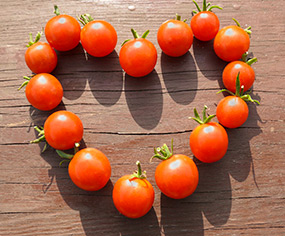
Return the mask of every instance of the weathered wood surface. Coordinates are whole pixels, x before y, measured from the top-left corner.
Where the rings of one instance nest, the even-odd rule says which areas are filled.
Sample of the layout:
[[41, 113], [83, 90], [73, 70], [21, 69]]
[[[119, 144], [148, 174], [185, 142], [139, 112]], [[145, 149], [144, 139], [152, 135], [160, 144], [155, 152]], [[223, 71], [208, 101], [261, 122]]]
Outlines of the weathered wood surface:
[[[179, 13], [184, 18], [189, 18], [194, 7], [192, 1], [174, 0], [166, 1], [162, 0], [152, 1], [101, 0], [61, 1], [10, 0], [0, 2], [0, 88], [0, 235], [176, 235], [285, 235], [284, 142], [285, 129], [284, 98], [285, 17], [284, 13], [285, 1], [238, 0], [234, 1], [216, 0], [215, 4], [223, 6], [224, 10], [216, 12], [220, 19], [222, 27], [232, 23], [231, 17], [238, 19], [242, 26], [251, 25], [253, 30], [250, 50], [259, 60], [253, 67], [257, 75], [252, 96], [261, 101], [260, 107], [249, 103], [250, 113], [248, 121], [240, 128], [228, 131], [230, 143], [226, 157], [214, 164], [203, 164], [196, 160], [200, 175], [199, 187], [192, 196], [182, 200], [171, 200], [161, 194], [154, 181], [154, 173], [158, 161], [149, 162], [154, 147], [167, 143], [173, 138], [176, 152], [192, 156], [188, 142], [190, 133], [197, 124], [187, 119], [194, 107], [201, 108], [206, 103], [210, 109], [209, 113], [213, 114], [217, 103], [224, 95], [215, 93], [221, 88], [221, 72], [226, 64], [213, 55], [212, 42], [204, 43], [195, 40], [189, 53], [180, 58], [173, 59], [161, 54], [156, 39], [156, 32], [161, 23]], [[22, 91], [16, 91], [22, 80], [22, 76], [31, 74], [24, 61], [24, 54], [29, 32], [35, 33], [41, 30], [53, 15], [53, 4], [58, 4], [62, 12], [75, 16], [86, 11], [96, 18], [108, 20], [118, 31], [118, 45], [113, 53], [105, 58], [97, 59], [89, 56], [87, 62], [81, 46], [70, 52], [58, 53], [59, 63], [53, 74], [59, 78], [65, 90], [63, 102], [59, 108], [75, 112], [82, 119], [85, 128], [84, 139], [86, 146], [99, 148], [106, 154], [112, 164], [112, 176], [107, 186], [100, 191], [92, 193], [80, 190], [70, 180], [66, 168], [59, 168], [59, 159], [53, 150], [41, 154], [42, 145], [31, 145], [27, 142], [35, 138], [34, 125], [41, 125], [51, 112], [41, 112], [30, 107]], [[113, 185], [119, 177], [134, 171], [136, 160], [140, 160], [156, 192], [153, 210], [141, 219], [131, 220], [121, 216], [113, 206], [111, 194]], [[135, 79], [125, 76], [120, 67], [118, 57], [121, 42], [131, 37], [130, 27], [135, 28], [140, 34], [150, 28], [149, 40], [153, 41], [158, 51], [158, 62], [153, 73], [145, 78]], [[127, 8], [131, 5], [136, 6], [133, 12]]]

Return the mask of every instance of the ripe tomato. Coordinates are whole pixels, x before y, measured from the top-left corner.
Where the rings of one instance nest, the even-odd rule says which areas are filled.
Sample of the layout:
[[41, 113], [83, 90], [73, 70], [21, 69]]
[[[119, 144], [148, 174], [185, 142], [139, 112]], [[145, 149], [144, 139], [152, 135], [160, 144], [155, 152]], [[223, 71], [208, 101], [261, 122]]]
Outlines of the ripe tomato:
[[81, 22], [84, 26], [81, 31], [80, 36], [81, 43], [86, 52], [95, 57], [102, 57], [106, 56], [111, 53], [114, 49], [116, 45], [117, 41], [117, 35], [116, 31], [113, 26], [109, 23], [105, 21], [101, 20], [94, 20], [90, 15], [86, 14], [81, 16]]
[[193, 1], [197, 8], [198, 12], [194, 11], [192, 13], [197, 14], [192, 17], [190, 25], [194, 35], [196, 38], [202, 41], [208, 41], [213, 39], [216, 35], [219, 30], [220, 23], [218, 18], [211, 10], [214, 8], [222, 9], [221, 7], [217, 6], [213, 6], [209, 7], [210, 3], [206, 4], [206, 0], [203, 0], [203, 9], [201, 10], [195, 0], [193, 0]]
[[67, 111], [57, 111], [50, 115], [45, 122], [44, 127], [44, 135], [47, 142], [50, 146], [56, 149], [61, 150], [65, 150], [73, 148], [82, 138], [83, 134], [83, 125], [81, 121], [78, 116], [71, 112]]
[[181, 21], [181, 17], [177, 14], [175, 19], [168, 20], [162, 24], [159, 28], [157, 33], [157, 37], [158, 43], [163, 52], [168, 55], [174, 57], [178, 57], [183, 55], [187, 52], [188, 52], [193, 42], [193, 34], [191, 28], [183, 21]]
[[226, 89], [221, 90], [220, 92], [225, 91], [229, 92], [232, 96], [228, 96], [224, 98], [219, 102], [216, 110], [216, 114], [219, 121], [223, 126], [230, 128], [236, 128], [242, 125], [247, 119], [249, 111], [248, 112], [248, 107], [245, 101], [249, 101], [260, 104], [257, 100], [253, 100], [250, 96], [249, 94], [244, 94], [244, 90], [241, 86], [239, 76], [240, 78], [240, 72], [238, 72], [238, 74], [236, 78], [236, 93], [234, 94], [230, 91]]
[[62, 51], [67, 51], [72, 49], [76, 47], [78, 44], [80, 40], [80, 33], [81, 29], [80, 25], [76, 19], [68, 15], [60, 15], [59, 10], [58, 12], [58, 8], [55, 4], [55, 12], [56, 16], [50, 19], [47, 23], [45, 27], [45, 35], [47, 40], [51, 46], [57, 50]]
[[126, 73], [131, 76], [136, 77], [141, 77], [145, 76], [151, 72], [152, 72], [156, 64], [157, 60], [157, 52], [155, 47], [150, 41], [146, 39], [146, 37], [150, 31], [146, 31], [141, 38], [140, 38], [135, 30], [131, 29], [132, 33], [133, 33], [134, 39], [125, 41], [120, 51], [119, 55], [119, 59], [121, 66]]
[[57, 64], [57, 56], [53, 48], [47, 43], [43, 42], [39, 42], [40, 36], [41, 38], [41, 33], [38, 33], [34, 42], [32, 39], [32, 35], [30, 33], [30, 41], [28, 45], [27, 46], [28, 48], [25, 53], [25, 59], [26, 63], [30, 70], [36, 74], [41, 73], [51, 73], [55, 68]]
[[72, 159], [69, 164], [68, 169], [69, 175], [74, 184], [80, 188], [89, 191], [96, 191], [102, 189], [106, 185], [110, 178], [111, 174], [111, 166], [109, 161], [105, 155], [99, 150], [94, 148], [86, 148], [77, 152]]
[[216, 115], [212, 115], [206, 118], [206, 111], [207, 107], [205, 105], [203, 113], [203, 121], [199, 116], [196, 109], [194, 109], [195, 118], [191, 117], [191, 118], [197, 121], [200, 125], [195, 128], [192, 132], [190, 136], [190, 147], [194, 156], [198, 159], [203, 162], [210, 163], [215, 162], [221, 159], [225, 154], [227, 150], [228, 146], [228, 136], [226, 130], [222, 126], [215, 122], [210, 122], [210, 120]]
[[[195, 190], [198, 184], [199, 179], [199, 175], [198, 170], [193, 160], [188, 157], [188, 156], [180, 154], [173, 155], [173, 144], [170, 151], [165, 143], [164, 146], [160, 148], [155, 148], [155, 155], [151, 158], [158, 158], [163, 160], [157, 167], [155, 173], [155, 177], [156, 183], [162, 193], [171, 198], [176, 199], [181, 199], [186, 197], [192, 194]], [[158, 153], [161, 152], [161, 154]]]
[[241, 61], [235, 61], [231, 62], [224, 68], [222, 77], [224, 86], [230, 91], [234, 93], [235, 93], [236, 89], [236, 79], [239, 72], [240, 74], [239, 73], [240, 84], [242, 86], [244, 86], [244, 91], [246, 91], [251, 88], [254, 82], [255, 78], [255, 73], [251, 66], [250, 66], [252, 63], [258, 61], [256, 60], [258, 59], [254, 58], [245, 62]]
[[248, 51], [250, 44], [249, 32], [250, 27], [249, 27], [245, 30], [241, 28], [238, 22], [236, 21], [238, 25], [233, 25], [222, 28], [217, 34], [214, 40], [214, 50], [217, 56], [223, 60], [226, 61], [232, 61], [239, 60], [242, 56], [242, 55]]
[[222, 125], [228, 128], [236, 128], [240, 126], [247, 120], [248, 116], [248, 107], [245, 101], [239, 97], [237, 96], [228, 96], [224, 98], [218, 103], [218, 105], [216, 111], [217, 118]]
[[140, 163], [139, 161], [136, 163], [138, 167], [138, 171], [132, 175], [126, 175], [120, 178], [115, 184], [113, 190], [113, 201], [115, 206], [119, 212], [127, 217], [132, 218], [138, 218], [144, 216], [151, 208], [153, 204], [154, 200], [154, 190], [150, 182], [146, 179], [145, 174], [141, 170]]
[[25, 92], [27, 99], [31, 105], [40, 110], [44, 110], [45, 111], [54, 109], [61, 101], [63, 96], [63, 89], [61, 84], [57, 79], [57, 78], [50, 74], [44, 73], [40, 73], [31, 78], [27, 77], [23, 77], [29, 81], [24, 82], [20, 88], [25, 85], [27, 85], [26, 88]]

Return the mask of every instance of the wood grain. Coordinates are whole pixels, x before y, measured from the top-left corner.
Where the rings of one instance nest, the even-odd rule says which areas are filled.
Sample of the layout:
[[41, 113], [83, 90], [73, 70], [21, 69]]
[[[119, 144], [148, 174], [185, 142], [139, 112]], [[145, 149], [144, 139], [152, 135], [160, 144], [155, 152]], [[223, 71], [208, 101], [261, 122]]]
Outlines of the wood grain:
[[[27, 0], [0, 1], [0, 88], [0, 235], [141, 235], [199, 235], [285, 235], [284, 145], [285, 126], [284, 98], [285, 16], [283, 11], [285, 2], [235, 0], [231, 1], [218, 0], [213, 3], [224, 7], [223, 11], [215, 10], [223, 27], [233, 23], [231, 17], [238, 19], [242, 26], [252, 25], [252, 32], [250, 52], [259, 59], [253, 66], [256, 73], [256, 79], [253, 90], [253, 97], [262, 101], [260, 106], [249, 104], [250, 114], [246, 123], [238, 129], [227, 130], [229, 137], [229, 148], [225, 157], [215, 164], [204, 164], [195, 159], [200, 175], [199, 185], [194, 194], [184, 200], [172, 200], [161, 194], [154, 180], [155, 169], [159, 161], [148, 162], [155, 147], [174, 139], [175, 152], [193, 156], [189, 147], [189, 136], [196, 124], [188, 119], [196, 106], [200, 111], [204, 104], [208, 104], [210, 114], [215, 114], [216, 105], [224, 94], [215, 94], [222, 87], [221, 74], [226, 63], [215, 57], [211, 42], [203, 43], [195, 39], [189, 53], [179, 58], [169, 58], [161, 52], [156, 40], [156, 32], [161, 23], [179, 13], [184, 18], [190, 18], [194, 5], [191, 1], [177, 0], [136, 1], [118, 0], [43, 1]], [[36, 137], [33, 125], [42, 125], [51, 112], [42, 112], [31, 107], [25, 98], [24, 91], [17, 91], [23, 76], [31, 73], [25, 65], [24, 56], [29, 33], [40, 32], [53, 14], [53, 4], [58, 4], [62, 12], [74, 16], [88, 12], [96, 18], [108, 20], [118, 32], [118, 44], [114, 52], [105, 58], [95, 58], [85, 55], [81, 45], [69, 52], [57, 52], [59, 60], [57, 68], [53, 73], [62, 83], [64, 90], [64, 98], [57, 110], [64, 109], [74, 112], [82, 119], [84, 126], [83, 146], [96, 147], [103, 151], [111, 161], [112, 175], [107, 187], [97, 192], [88, 192], [78, 189], [69, 178], [66, 167], [59, 167], [59, 159], [54, 150], [49, 149], [41, 154], [42, 145], [32, 145], [28, 142]], [[112, 202], [112, 187], [118, 178], [133, 171], [137, 160], [141, 161], [142, 165], [155, 189], [155, 202], [152, 210], [141, 219], [131, 220], [119, 215]], [[130, 27], [135, 28], [140, 34], [149, 29], [148, 39], [154, 43], [158, 51], [158, 61], [154, 71], [145, 78], [135, 79], [123, 74], [118, 57], [121, 42], [131, 37]], [[133, 12], [127, 8], [131, 5], [136, 8]]]

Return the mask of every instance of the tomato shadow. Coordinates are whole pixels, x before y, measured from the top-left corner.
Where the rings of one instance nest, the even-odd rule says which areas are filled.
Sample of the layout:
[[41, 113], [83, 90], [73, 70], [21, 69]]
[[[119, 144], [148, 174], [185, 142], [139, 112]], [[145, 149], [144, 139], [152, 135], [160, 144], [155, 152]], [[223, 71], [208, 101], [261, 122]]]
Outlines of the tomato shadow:
[[194, 37], [193, 44], [193, 51], [196, 63], [198, 67], [201, 72], [207, 79], [212, 80], [217, 80], [217, 79], [221, 81], [222, 76], [222, 72], [227, 63], [219, 58], [215, 53], [214, 49], [213, 48], [213, 40], [204, 42], [199, 40]]
[[93, 69], [92, 73], [88, 76], [88, 80], [91, 91], [95, 99], [102, 105], [107, 106], [111, 106], [117, 103], [118, 100], [120, 99], [123, 87], [123, 72], [120, 65], [118, 55], [116, 51], [113, 51], [112, 53], [105, 57], [100, 58], [96, 58], [88, 55], [88, 63]]
[[229, 175], [228, 172], [223, 170], [226, 160], [222, 160], [216, 163], [210, 164], [205, 164], [196, 160], [199, 172], [199, 183], [195, 192], [190, 196], [184, 199], [178, 200], [171, 199], [163, 195], [161, 197], [161, 223], [165, 236], [172, 236], [183, 235], [204, 236], [204, 228], [205, 228], [203, 216], [204, 215], [209, 223], [215, 227], [219, 227], [225, 224], [228, 220], [230, 215], [232, 203], [231, 197], [232, 193]]
[[190, 104], [194, 99], [196, 95], [198, 83], [197, 73], [195, 63], [193, 58], [189, 51], [186, 54], [180, 57], [172, 57], [168, 56], [162, 52], [161, 55], [161, 67], [163, 79], [168, 93], [175, 102], [179, 104], [186, 105]]
[[163, 100], [162, 89], [160, 80], [156, 71], [154, 71], [145, 77], [135, 78], [125, 74], [125, 91], [126, 101], [130, 112], [133, 118], [139, 126], [147, 130], [154, 129], [158, 124], [161, 118], [162, 114], [163, 104]]

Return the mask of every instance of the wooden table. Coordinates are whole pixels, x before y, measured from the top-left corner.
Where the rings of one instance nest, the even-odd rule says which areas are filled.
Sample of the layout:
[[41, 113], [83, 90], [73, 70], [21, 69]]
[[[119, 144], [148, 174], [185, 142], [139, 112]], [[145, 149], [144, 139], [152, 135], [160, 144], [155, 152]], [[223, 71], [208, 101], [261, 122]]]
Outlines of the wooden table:
[[[256, 76], [252, 97], [260, 100], [261, 105], [249, 104], [250, 113], [247, 122], [240, 128], [228, 130], [229, 146], [226, 156], [219, 162], [212, 164], [204, 164], [195, 159], [200, 175], [199, 185], [194, 194], [182, 200], [172, 200], [161, 194], [154, 180], [154, 173], [159, 160], [149, 162], [154, 147], [170, 142], [173, 137], [175, 153], [181, 153], [193, 157], [189, 145], [189, 135], [196, 126], [195, 122], [188, 120], [196, 106], [200, 112], [204, 104], [208, 105], [210, 114], [215, 114], [216, 104], [225, 95], [216, 93], [222, 87], [221, 74], [226, 63], [216, 57], [212, 48], [212, 42], [203, 43], [195, 39], [190, 52], [180, 58], [170, 58], [162, 54], [156, 39], [157, 29], [161, 23], [179, 13], [184, 18], [190, 18], [195, 5], [190, 1], [177, 0], [135, 1], [118, 0], [38, 1], [9, 0], [0, 2], [0, 60], [0, 86], [0, 235], [161, 235], [171, 236], [188, 235], [285, 235], [284, 144], [285, 127], [284, 122], [284, 97], [285, 17], [284, 13], [285, 1], [238, 0], [234, 1], [217, 0], [213, 3], [224, 7], [223, 11], [215, 10], [223, 27], [233, 23], [232, 17], [238, 19], [243, 27], [252, 26], [252, 33], [250, 52], [259, 59], [253, 66]], [[29, 32], [35, 34], [43, 29], [46, 23], [53, 15], [53, 6], [56, 2], [62, 12], [74, 16], [88, 12], [95, 18], [109, 21], [118, 32], [118, 44], [114, 52], [105, 58], [94, 58], [90, 56], [86, 59], [81, 45], [69, 52], [58, 52], [58, 65], [53, 74], [58, 77], [64, 87], [64, 98], [57, 110], [64, 109], [75, 112], [84, 123], [84, 144], [88, 147], [96, 147], [103, 151], [111, 161], [112, 175], [107, 187], [97, 192], [86, 192], [76, 187], [69, 178], [66, 166], [59, 167], [60, 159], [52, 148], [41, 154], [42, 144], [29, 144], [29, 140], [35, 139], [34, 125], [42, 125], [51, 112], [42, 112], [31, 107], [25, 98], [24, 91], [17, 91], [23, 76], [31, 73], [25, 64], [24, 57]], [[143, 218], [134, 220], [128, 219], [118, 213], [112, 202], [112, 189], [118, 177], [134, 172], [136, 160], [140, 160], [155, 190], [155, 202], [152, 210]], [[132, 36], [130, 30], [131, 26], [141, 34], [150, 28], [148, 39], [154, 43], [158, 51], [158, 61], [154, 72], [145, 78], [135, 79], [123, 74], [118, 59], [121, 43]]]

